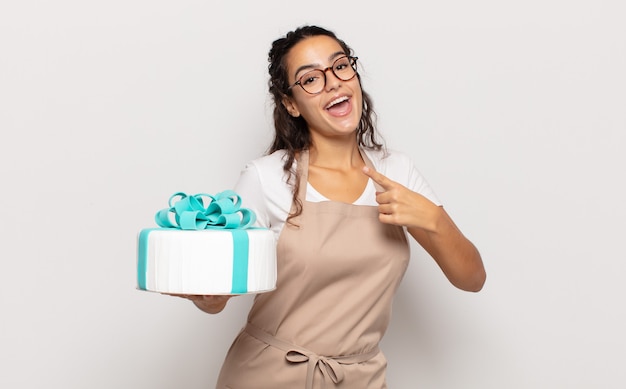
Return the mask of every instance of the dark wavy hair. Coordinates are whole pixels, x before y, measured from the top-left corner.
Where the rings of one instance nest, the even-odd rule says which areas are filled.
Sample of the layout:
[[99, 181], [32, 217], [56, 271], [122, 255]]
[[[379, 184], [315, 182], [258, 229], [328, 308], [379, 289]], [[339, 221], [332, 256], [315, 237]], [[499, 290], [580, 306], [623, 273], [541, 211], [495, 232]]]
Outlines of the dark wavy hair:
[[[346, 55], [353, 56], [353, 50], [332, 32], [319, 26], [303, 26], [289, 32], [285, 36], [274, 41], [268, 55], [269, 64], [268, 69], [270, 77], [269, 82], [269, 91], [272, 95], [274, 107], [273, 114], [275, 133], [273, 141], [268, 150], [268, 154], [280, 150], [285, 150], [286, 154], [283, 169], [287, 175], [287, 180], [292, 183], [293, 193], [293, 199], [296, 209], [287, 219], [289, 221], [302, 212], [302, 205], [297, 196], [299, 188], [299, 174], [293, 170], [293, 162], [298, 152], [309, 149], [311, 142], [311, 138], [307, 123], [301, 116], [292, 117], [282, 103], [284, 97], [292, 97], [292, 90], [289, 88], [287, 66], [285, 58], [292, 48], [298, 43], [307, 38], [321, 35], [330, 37], [337, 41]], [[385, 146], [375, 127], [376, 117], [371, 97], [361, 87], [363, 96], [362, 113], [356, 133], [358, 145], [365, 148], [380, 150]], [[361, 77], [357, 72], [357, 77], [361, 85]]]

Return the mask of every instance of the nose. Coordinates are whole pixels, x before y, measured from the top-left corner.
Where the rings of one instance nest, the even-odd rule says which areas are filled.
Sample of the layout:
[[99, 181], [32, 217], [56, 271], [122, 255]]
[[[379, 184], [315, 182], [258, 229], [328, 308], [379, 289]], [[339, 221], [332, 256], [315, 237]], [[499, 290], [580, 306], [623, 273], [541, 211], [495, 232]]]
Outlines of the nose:
[[[325, 79], [325, 90], [329, 91], [335, 89], [337, 86], [341, 81], [335, 74], [332, 67], [328, 67], [325, 69], [323, 69], [323, 71]], [[330, 72], [330, 78], [329, 75], [329, 70]]]

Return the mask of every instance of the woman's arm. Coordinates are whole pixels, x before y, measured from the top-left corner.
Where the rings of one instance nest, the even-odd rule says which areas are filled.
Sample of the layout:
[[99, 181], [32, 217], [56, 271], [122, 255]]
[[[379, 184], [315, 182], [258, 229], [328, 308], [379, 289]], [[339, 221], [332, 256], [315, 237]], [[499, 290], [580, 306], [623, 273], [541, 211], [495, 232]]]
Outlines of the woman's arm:
[[419, 227], [409, 227], [408, 231], [416, 240], [435, 260], [451, 283], [458, 288], [467, 291], [477, 292], [481, 290], [486, 280], [486, 274], [480, 254], [474, 245], [460, 231], [446, 212], [442, 207], [436, 206], [432, 220], [433, 227], [430, 231]]
[[451, 283], [460, 289], [468, 291], [477, 291], [481, 290], [486, 278], [486, 274], [480, 254], [474, 245], [463, 235], [443, 208], [434, 204], [423, 196], [410, 190], [402, 185], [371, 169], [365, 167], [364, 172], [385, 190], [377, 194], [376, 200], [379, 205], [379, 219], [384, 223], [406, 226], [409, 232], [416, 240], [435, 260]]

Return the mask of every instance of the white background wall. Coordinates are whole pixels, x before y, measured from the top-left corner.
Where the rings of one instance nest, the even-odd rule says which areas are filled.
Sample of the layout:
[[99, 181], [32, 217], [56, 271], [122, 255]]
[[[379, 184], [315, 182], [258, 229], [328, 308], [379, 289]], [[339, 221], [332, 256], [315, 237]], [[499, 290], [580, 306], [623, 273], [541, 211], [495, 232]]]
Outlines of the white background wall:
[[357, 50], [365, 89], [373, 95], [381, 129], [390, 147], [408, 152], [444, 202], [449, 213], [481, 250], [489, 275], [483, 292], [471, 295], [452, 288], [430, 258], [415, 247], [412, 263], [396, 300], [392, 325], [383, 346], [390, 362], [388, 380], [391, 388], [624, 388], [626, 339], [624, 226], [626, 119], [626, 7], [620, 0], [434, 1], [269, 1], [113, 0], [107, 2], [23, 0], [0, 4], [0, 262], [0, 388], [211, 388], [228, 345], [244, 321], [250, 298], [237, 298], [220, 316], [205, 315], [183, 300], [135, 290], [135, 241], [138, 230], [154, 226], [153, 216], [174, 192], [216, 192], [232, 187], [245, 162], [264, 153], [272, 134], [266, 86], [266, 57], [271, 41], [300, 24], [315, 23], [333, 29]]

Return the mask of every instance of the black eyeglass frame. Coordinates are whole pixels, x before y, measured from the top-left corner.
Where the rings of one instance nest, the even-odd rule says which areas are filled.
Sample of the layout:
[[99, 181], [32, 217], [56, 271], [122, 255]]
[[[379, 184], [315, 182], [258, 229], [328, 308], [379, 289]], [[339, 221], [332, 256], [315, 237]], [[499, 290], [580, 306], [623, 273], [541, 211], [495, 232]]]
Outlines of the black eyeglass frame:
[[[287, 90], [291, 90], [293, 88], [297, 85], [301, 87], [305, 92], [311, 95], [316, 95], [322, 93], [326, 85], [327, 80], [326, 73], [329, 69], [337, 79], [344, 81], [349, 81], [353, 79], [358, 73], [357, 67], [357, 63], [358, 57], [345, 55], [337, 58], [332, 65], [323, 69], [313, 69], [309, 71], [304, 74], [293, 84], [288, 87]], [[323, 75], [324, 79], [324, 85], [322, 89], [318, 92], [312, 93], [306, 90], [302, 84], [302, 81], [305, 76], [312, 71], [321, 71]], [[344, 58], [348, 58], [350, 66], [354, 69], [354, 74], [350, 78], [346, 79], [340, 78], [335, 72], [334, 67], [337, 62]]]

